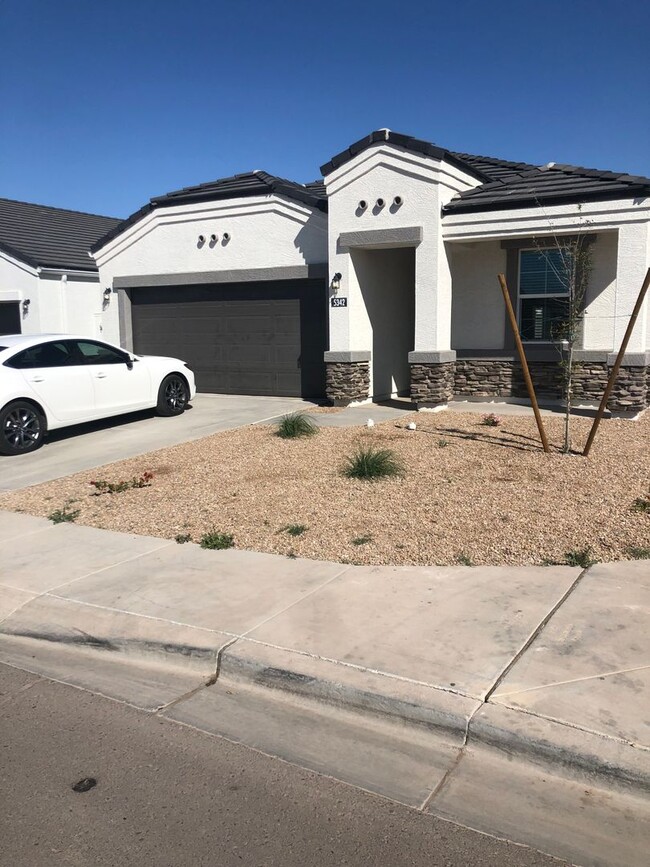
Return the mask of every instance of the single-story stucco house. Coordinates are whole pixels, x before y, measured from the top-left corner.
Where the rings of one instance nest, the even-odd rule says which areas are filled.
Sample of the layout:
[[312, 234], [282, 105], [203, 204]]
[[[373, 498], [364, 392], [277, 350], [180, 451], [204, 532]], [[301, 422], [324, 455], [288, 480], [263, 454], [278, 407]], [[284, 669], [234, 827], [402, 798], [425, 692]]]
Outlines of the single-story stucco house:
[[104, 302], [96, 264], [88, 255], [89, 246], [119, 223], [118, 219], [0, 198], [0, 334], [16, 333], [73, 332], [101, 337]]
[[[587, 405], [598, 402], [650, 261], [650, 179], [553, 163], [539, 166], [459, 153], [389, 130], [377, 130], [322, 165], [323, 180], [301, 185], [258, 170], [158, 196], [91, 246], [102, 288], [111, 288], [115, 298], [104, 312], [104, 336], [138, 352], [179, 355], [195, 369], [199, 391], [326, 397], [337, 404], [408, 394], [418, 407], [439, 407], [451, 398], [517, 398], [526, 396], [497, 276], [505, 272], [536, 385], [544, 398], [559, 398], [558, 351], [552, 327], [564, 291], [549, 271], [546, 250], [564, 237], [587, 234], [591, 243], [591, 264], [578, 360], [576, 400]], [[646, 301], [633, 333], [609, 408], [634, 413], [649, 405], [650, 304]]]

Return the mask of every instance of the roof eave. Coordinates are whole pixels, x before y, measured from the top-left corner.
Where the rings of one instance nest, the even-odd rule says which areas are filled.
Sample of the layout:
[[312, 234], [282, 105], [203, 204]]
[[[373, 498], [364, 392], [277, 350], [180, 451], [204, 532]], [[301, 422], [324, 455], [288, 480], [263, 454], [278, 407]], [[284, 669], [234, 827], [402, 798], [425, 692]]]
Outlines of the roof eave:
[[580, 204], [587, 202], [621, 200], [635, 197], [642, 192], [644, 196], [650, 196], [650, 186], [631, 187], [623, 194], [620, 190], [607, 193], [602, 192], [591, 194], [584, 194], [577, 196], [573, 194], [546, 196], [530, 196], [499, 202], [492, 202], [484, 203], [474, 202], [471, 198], [466, 200], [456, 199], [443, 206], [442, 211], [443, 215], [461, 213], [475, 213], [493, 211], [517, 209], [533, 206], [538, 208], [543, 205]]
[[386, 144], [446, 162], [457, 167], [470, 176], [484, 182], [489, 182], [493, 179], [449, 151], [432, 143], [388, 130], [376, 130], [369, 135], [359, 140], [321, 166], [321, 173], [325, 177], [348, 162], [364, 151], [376, 145]]

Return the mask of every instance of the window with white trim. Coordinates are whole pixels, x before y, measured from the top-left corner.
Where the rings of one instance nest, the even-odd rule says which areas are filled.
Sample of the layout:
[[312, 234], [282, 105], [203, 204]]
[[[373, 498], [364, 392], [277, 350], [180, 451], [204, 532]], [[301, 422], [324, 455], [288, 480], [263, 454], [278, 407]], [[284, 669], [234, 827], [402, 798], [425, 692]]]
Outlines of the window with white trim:
[[566, 263], [561, 250], [557, 248], [520, 250], [519, 255], [519, 322], [522, 341], [550, 341], [557, 339], [558, 325], [566, 316], [569, 302], [569, 283], [566, 276]]

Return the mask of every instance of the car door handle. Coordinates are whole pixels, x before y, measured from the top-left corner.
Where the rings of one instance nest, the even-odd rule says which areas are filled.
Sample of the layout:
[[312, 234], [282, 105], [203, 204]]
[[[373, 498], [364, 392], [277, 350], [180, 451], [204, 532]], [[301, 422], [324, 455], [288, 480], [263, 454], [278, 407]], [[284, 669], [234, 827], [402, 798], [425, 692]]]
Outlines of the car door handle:
[[104, 372], [99, 372], [95, 374], [96, 379], [97, 378], [106, 378], [107, 374]]
[[44, 377], [42, 376], [33, 376], [30, 381], [33, 382], [40, 382], [44, 381]]

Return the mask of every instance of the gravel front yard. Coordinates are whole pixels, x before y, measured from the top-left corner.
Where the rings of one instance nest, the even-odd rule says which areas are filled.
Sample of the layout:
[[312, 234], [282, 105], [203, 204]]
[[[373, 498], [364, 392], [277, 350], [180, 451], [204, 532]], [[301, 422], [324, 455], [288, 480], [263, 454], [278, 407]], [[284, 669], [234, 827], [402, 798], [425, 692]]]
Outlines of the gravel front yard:
[[[0, 508], [46, 516], [70, 502], [69, 508], [81, 510], [76, 523], [167, 538], [190, 533], [194, 541], [210, 529], [233, 534], [236, 547], [320, 559], [363, 564], [529, 564], [564, 560], [567, 552], [590, 549], [595, 560], [612, 560], [641, 556], [632, 549], [650, 549], [650, 511], [632, 510], [635, 499], [647, 497], [650, 489], [650, 412], [641, 421], [604, 421], [589, 458], [542, 453], [533, 418], [510, 416], [494, 429], [481, 424], [481, 415], [444, 413], [408, 416], [405, 421], [386, 422], [371, 429], [324, 428], [311, 439], [281, 440], [270, 426], [252, 426], [215, 435], [18, 492], [0, 495]], [[393, 449], [406, 466], [406, 476], [373, 482], [350, 480], [339, 472], [346, 456], [360, 443]], [[119, 493], [96, 495], [91, 480], [121, 481], [147, 472], [155, 474], [151, 486]], [[562, 419], [555, 417], [544, 419], [552, 443], [561, 443]], [[592, 420], [574, 419], [574, 444], [582, 446]], [[288, 525], [303, 525], [308, 529], [294, 537], [285, 530]], [[404, 429], [411, 417], [417, 421], [417, 431]]]

